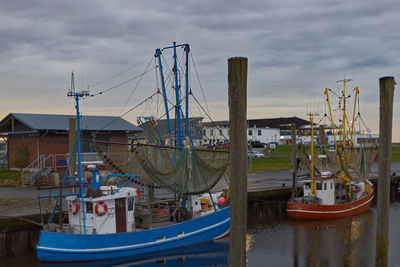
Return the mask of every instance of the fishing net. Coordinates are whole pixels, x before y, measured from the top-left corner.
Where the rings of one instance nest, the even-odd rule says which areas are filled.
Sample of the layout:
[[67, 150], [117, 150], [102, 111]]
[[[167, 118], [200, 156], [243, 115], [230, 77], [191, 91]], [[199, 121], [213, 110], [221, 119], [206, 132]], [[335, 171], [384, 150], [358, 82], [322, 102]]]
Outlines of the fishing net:
[[377, 157], [378, 151], [377, 149], [373, 148], [366, 150], [362, 147], [359, 149], [353, 149], [347, 152], [345, 156], [342, 161], [344, 171], [351, 181], [358, 181], [356, 182], [364, 181], [368, 178], [371, 171], [371, 167], [373, 162], [375, 162]]
[[100, 157], [103, 161], [108, 170], [123, 174], [135, 174], [139, 176], [136, 182], [137, 184], [152, 187], [161, 187], [180, 195], [187, 194], [198, 194], [207, 192], [216, 185], [224, 173], [228, 165], [227, 156], [218, 156], [217, 153], [211, 153], [203, 151], [198, 152], [192, 148], [173, 149], [161, 147], [156, 147], [143, 145], [135, 147], [134, 151], [129, 154], [129, 159], [123, 164], [116, 164], [102, 151], [94, 145], [95, 149]]
[[[167, 189], [178, 194], [198, 194], [206, 192], [213, 188], [223, 175], [228, 165], [227, 161], [219, 166], [214, 166], [204, 161], [199, 155], [197, 151], [192, 148], [184, 148], [180, 150], [171, 151], [170, 158], [164, 149], [153, 147], [141, 146], [136, 149], [136, 155], [139, 160], [140, 166], [153, 181]], [[177, 159], [175, 164], [170, 165], [174, 158]]]
[[356, 182], [364, 181], [368, 178], [371, 171], [372, 163], [376, 160], [377, 152], [375, 148], [364, 149], [364, 147], [357, 148], [359, 149], [354, 148], [345, 150], [340, 152], [338, 156], [335, 150], [329, 150], [321, 149], [321, 154], [315, 156], [314, 160], [316, 169], [320, 172], [324, 172], [328, 171], [334, 174], [339, 174], [341, 167], [351, 181], [358, 181]]

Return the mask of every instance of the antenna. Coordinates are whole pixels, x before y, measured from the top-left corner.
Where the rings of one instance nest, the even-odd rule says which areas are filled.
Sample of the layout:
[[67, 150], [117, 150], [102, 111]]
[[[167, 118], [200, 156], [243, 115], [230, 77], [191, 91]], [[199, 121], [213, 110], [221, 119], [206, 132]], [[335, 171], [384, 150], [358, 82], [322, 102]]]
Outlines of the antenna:
[[74, 73], [72, 70], [71, 75], [71, 81], [70, 92], [75, 92], [74, 77]]

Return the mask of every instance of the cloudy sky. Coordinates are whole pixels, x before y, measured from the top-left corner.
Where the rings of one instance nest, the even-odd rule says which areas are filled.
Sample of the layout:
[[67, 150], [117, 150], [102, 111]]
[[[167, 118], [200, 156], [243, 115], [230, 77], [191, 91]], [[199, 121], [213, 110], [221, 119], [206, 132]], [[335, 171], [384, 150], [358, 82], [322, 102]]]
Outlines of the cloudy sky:
[[[326, 86], [333, 89], [338, 87], [337, 81], [345, 77], [354, 79], [349, 88], [360, 86], [360, 111], [365, 121], [374, 133], [378, 133], [379, 86], [378, 79], [383, 76], [394, 76], [398, 81], [400, 69], [400, 1], [347, 0], [343, 1], [218, 1], [214, 0], [160, 1], [148, 0], [122, 1], [57, 1], [53, 0], [23, 1], [0, 0], [0, 118], [11, 112], [73, 114], [73, 101], [65, 96], [70, 84], [71, 69], [75, 72], [75, 88], [87, 88], [96, 93], [137, 76], [149, 66], [147, 74], [103, 94], [83, 101], [82, 110], [84, 115], [119, 115], [156, 91], [157, 87], [153, 56], [155, 49], [171, 45], [173, 40], [179, 43], [189, 43], [201, 84], [200, 86], [193, 66], [191, 77], [194, 94], [204, 105], [202, 87], [210, 113], [215, 120], [228, 119], [227, 98], [227, 58], [237, 56], [247, 57], [249, 61], [248, 88], [248, 118], [261, 118], [291, 116], [306, 118], [309, 111], [325, 114], [323, 91]], [[134, 123], [137, 115], [146, 115], [149, 110], [156, 111], [156, 97], [151, 104], [141, 106], [125, 117]], [[396, 91], [394, 107], [394, 140], [400, 141], [398, 95]], [[170, 62], [171, 56], [166, 50], [164, 55], [166, 62]], [[192, 107], [191, 114], [197, 115], [199, 109]]]

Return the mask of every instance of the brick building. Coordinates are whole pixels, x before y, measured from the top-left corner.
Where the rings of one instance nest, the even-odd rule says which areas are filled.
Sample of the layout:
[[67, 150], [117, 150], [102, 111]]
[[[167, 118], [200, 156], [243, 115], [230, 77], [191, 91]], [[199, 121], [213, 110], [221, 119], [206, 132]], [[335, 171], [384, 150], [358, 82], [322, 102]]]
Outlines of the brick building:
[[[54, 168], [66, 165], [67, 155], [69, 152], [69, 119], [76, 117], [72, 115], [34, 114], [10, 113], [0, 121], [0, 135], [7, 138], [7, 153], [9, 168], [13, 168], [22, 167], [17, 163], [18, 158], [25, 157], [24, 161], [33, 166], [37, 162], [47, 165], [50, 163]], [[108, 155], [128, 152], [128, 145], [123, 145], [111, 144], [114, 142], [128, 144], [128, 139], [136, 133], [143, 131], [140, 128], [119, 117], [107, 116], [81, 116], [81, 140], [83, 156], [83, 161], [95, 161], [96, 155], [90, 143], [92, 133], [96, 132], [96, 140], [107, 141], [102, 144], [102, 150], [110, 154]]]

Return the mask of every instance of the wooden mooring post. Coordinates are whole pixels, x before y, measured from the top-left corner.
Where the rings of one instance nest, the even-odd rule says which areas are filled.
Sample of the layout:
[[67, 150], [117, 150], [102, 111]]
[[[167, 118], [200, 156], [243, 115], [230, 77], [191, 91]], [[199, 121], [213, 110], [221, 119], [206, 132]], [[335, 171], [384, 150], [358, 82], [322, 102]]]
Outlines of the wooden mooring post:
[[247, 221], [247, 139], [246, 135], [247, 99], [247, 70], [248, 62], [247, 58], [242, 57], [228, 58], [228, 83], [229, 105], [230, 141], [231, 145], [230, 150], [230, 178], [231, 196], [230, 207], [231, 211], [230, 232], [229, 266], [239, 267], [246, 266], [246, 243]]
[[392, 125], [393, 113], [394, 84], [395, 85], [394, 77], [383, 77], [379, 79], [380, 87], [380, 104], [379, 137], [379, 158], [378, 181], [377, 204], [377, 220], [376, 243], [376, 266], [387, 266], [388, 262], [389, 232], [389, 209], [390, 205], [391, 161]]

